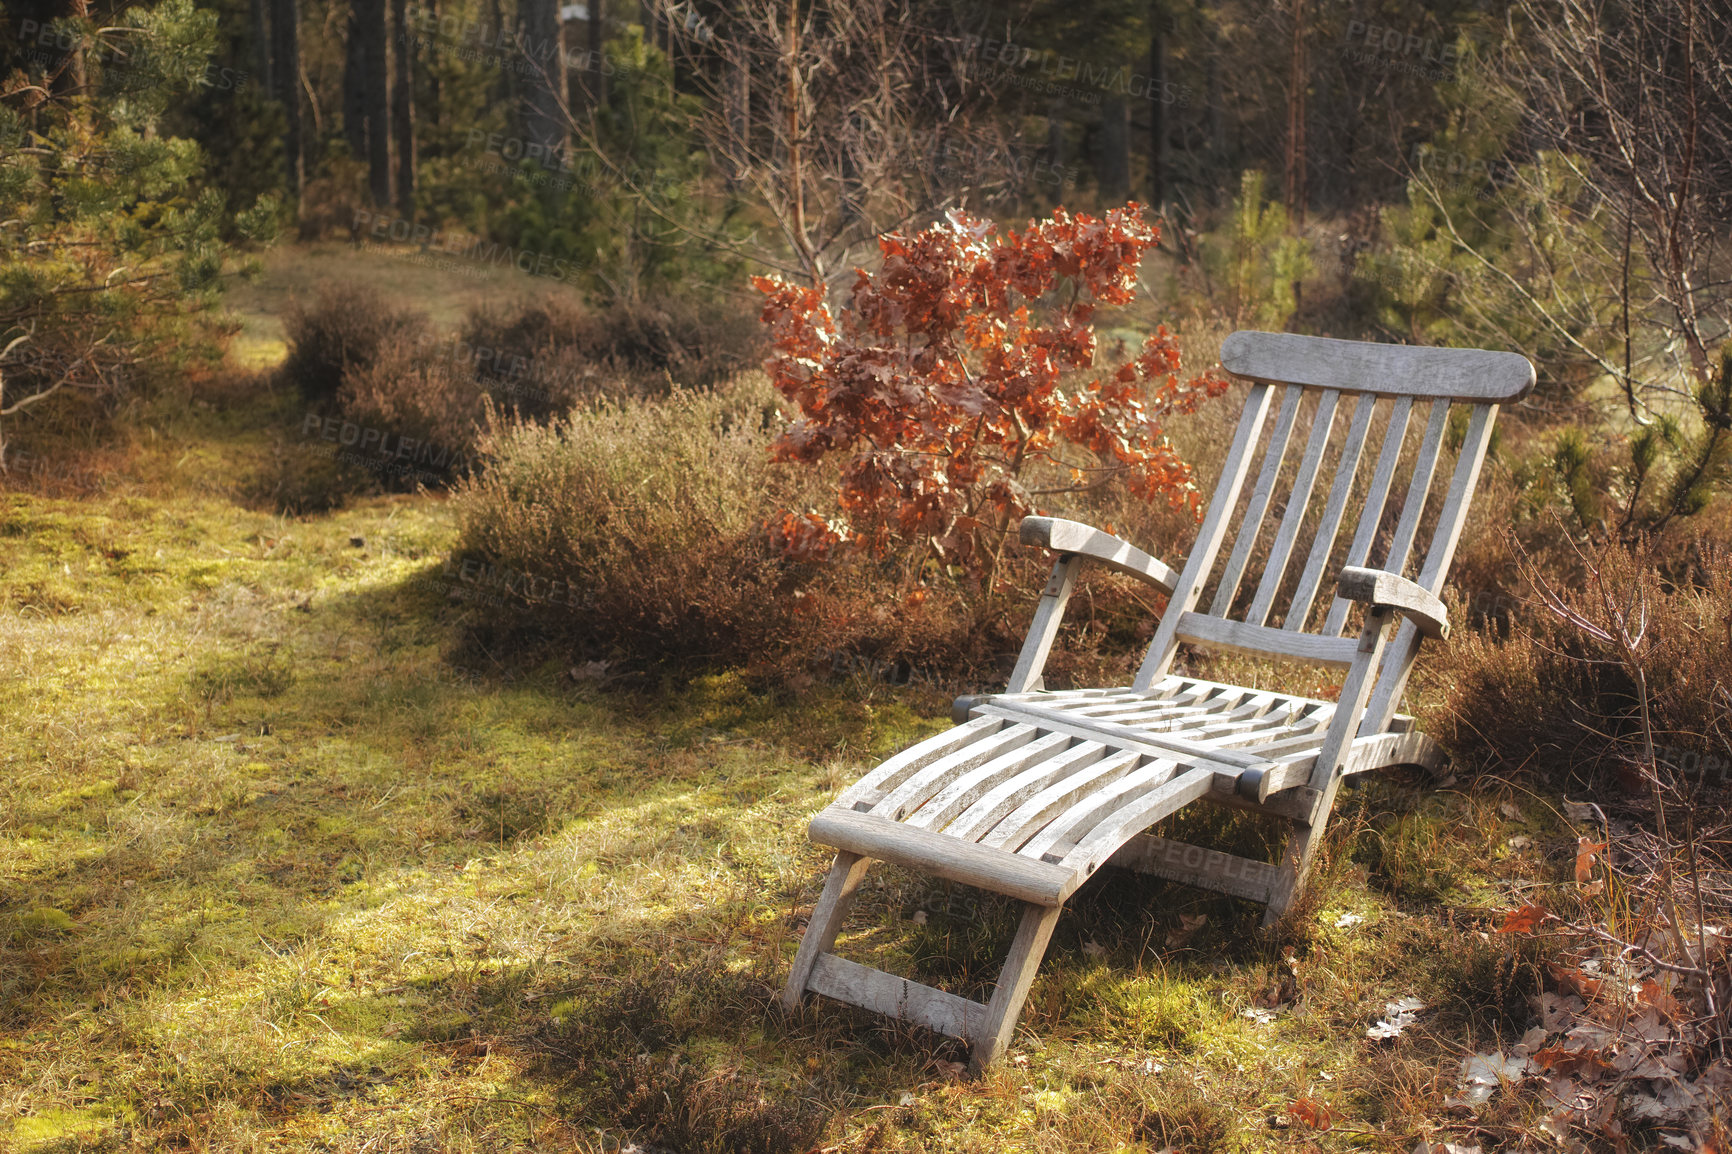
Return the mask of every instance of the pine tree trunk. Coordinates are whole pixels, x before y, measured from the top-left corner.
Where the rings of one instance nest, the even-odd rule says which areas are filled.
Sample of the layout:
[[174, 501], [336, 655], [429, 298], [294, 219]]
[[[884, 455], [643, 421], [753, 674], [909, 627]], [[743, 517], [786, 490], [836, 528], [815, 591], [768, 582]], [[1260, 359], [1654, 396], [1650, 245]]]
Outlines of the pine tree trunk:
[[344, 137], [352, 157], [360, 162], [368, 156], [367, 112], [367, 78], [359, 5], [366, 0], [353, 0], [347, 26], [341, 100]]
[[393, 26], [396, 30], [394, 83], [392, 94], [392, 119], [397, 152], [397, 202], [403, 217], [413, 219], [416, 184], [416, 152], [414, 131], [413, 79], [414, 41], [408, 26], [407, 0], [391, 0]]
[[519, 0], [519, 46], [526, 64], [526, 136], [531, 144], [540, 147], [543, 164], [556, 165], [565, 154], [566, 129], [559, 91], [564, 84], [564, 59], [559, 47], [558, 0]]
[[360, 57], [365, 77], [363, 108], [366, 127], [366, 151], [371, 196], [375, 207], [387, 207], [391, 202], [390, 140], [389, 128], [388, 63], [385, 0], [354, 0], [353, 11], [357, 17], [360, 34]]
[[1151, 30], [1149, 72], [1150, 90], [1148, 94], [1150, 109], [1149, 168], [1149, 203], [1154, 212], [1161, 213], [1168, 197], [1168, 107], [1171, 97], [1168, 91], [1165, 15], [1158, 0], [1154, 0], [1150, 12]]
[[592, 71], [591, 89], [595, 108], [607, 107], [608, 97], [606, 73], [602, 63], [606, 33], [604, 0], [588, 0], [588, 16], [586, 32], [588, 54], [587, 65]]
[[272, 44], [269, 0], [249, 0], [249, 22], [253, 42], [251, 56], [255, 81], [267, 94], [275, 91], [272, 70]]
[[1103, 204], [1118, 204], [1128, 199], [1130, 183], [1129, 162], [1129, 109], [1127, 101], [1122, 96], [1113, 96], [1102, 101], [1100, 133], [1097, 155], [1097, 179], [1100, 187]]
[[270, 0], [272, 32], [270, 57], [274, 96], [281, 102], [285, 115], [284, 154], [287, 187], [297, 213], [304, 183], [304, 154], [300, 75], [299, 32], [300, 13], [299, 0]]

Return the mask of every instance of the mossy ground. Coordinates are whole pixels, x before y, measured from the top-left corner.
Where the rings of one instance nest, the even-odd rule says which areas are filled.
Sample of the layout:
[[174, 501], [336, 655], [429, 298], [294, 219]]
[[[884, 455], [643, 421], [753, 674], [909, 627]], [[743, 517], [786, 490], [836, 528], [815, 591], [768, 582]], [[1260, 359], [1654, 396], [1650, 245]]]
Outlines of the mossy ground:
[[[951, 1077], [957, 1044], [829, 1003], [784, 1016], [775, 1001], [827, 861], [802, 835], [806, 818], [873, 759], [943, 724], [939, 691], [856, 681], [798, 695], [760, 691], [729, 673], [622, 688], [558, 662], [522, 670], [463, 640], [472, 609], [445, 563], [456, 529], [437, 495], [380, 497], [314, 517], [272, 516], [249, 496], [295, 406], [239, 389], [210, 402], [166, 401], [137, 415], [130, 446], [76, 492], [34, 474], [0, 496], [0, 1145], [17, 1149], [618, 1150], [808, 1150], [1410, 1149], [1420, 1135], [1494, 1145], [1532, 1121], [1532, 1104], [1496, 1101], [1478, 1120], [1445, 1113], [1461, 1054], [1520, 1036], [1535, 962], [1486, 931], [1495, 914], [1560, 875], [1574, 842], [1542, 798], [1461, 795], [1384, 782], [1347, 794], [1310, 902], [1290, 928], [1264, 936], [1257, 907], [1110, 871], [1073, 900], [1034, 988], [1009, 1060], [978, 1083]], [[1016, 914], [1006, 903], [887, 867], [873, 874], [841, 947], [849, 955], [978, 996], [992, 981]], [[1398, 1041], [1365, 1039], [1386, 1001], [1414, 994], [1434, 1007]], [[1204, 814], [1199, 832], [1248, 852], [1269, 852], [1272, 830]], [[1326, 1133], [1289, 1121], [1295, 1099], [1323, 1102], [1337, 1119]], [[1243, 1012], [1272, 1002], [1289, 1005], [1263, 1024]]]

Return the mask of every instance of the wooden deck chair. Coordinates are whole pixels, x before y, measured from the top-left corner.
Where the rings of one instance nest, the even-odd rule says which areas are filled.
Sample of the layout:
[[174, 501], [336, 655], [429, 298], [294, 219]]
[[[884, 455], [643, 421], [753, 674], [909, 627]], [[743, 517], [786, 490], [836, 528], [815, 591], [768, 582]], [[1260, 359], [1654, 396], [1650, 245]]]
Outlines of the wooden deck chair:
[[[1422, 637], [1448, 636], [1442, 590], [1501, 403], [1525, 396], [1536, 379], [1528, 360], [1511, 353], [1370, 344], [1287, 334], [1236, 332], [1222, 346], [1222, 365], [1251, 388], [1191, 554], [1178, 572], [1114, 536], [1076, 522], [1034, 516], [1021, 523], [1021, 539], [1058, 555], [1005, 694], [958, 699], [955, 728], [895, 755], [840, 794], [810, 825], [810, 839], [838, 852], [793, 964], [783, 1003], [792, 1011], [809, 990], [966, 1040], [977, 1072], [1005, 1049], [1065, 900], [1104, 864], [1127, 867], [1266, 903], [1268, 922], [1287, 911], [1301, 888], [1344, 776], [1397, 765], [1441, 766], [1440, 750], [1396, 711]], [[879, 859], [1019, 899], [1027, 905], [991, 1000], [983, 1004], [845, 960], [833, 952], [840, 926], [869, 865]], [[1080, 568], [1092, 561], [1168, 593], [1168, 602], [1139, 673], [1127, 688], [1043, 692], [1041, 673]], [[1279, 815], [1293, 828], [1278, 866], [1157, 838], [1146, 829], [1196, 800]], [[1206, 681], [1170, 672], [1181, 643], [1346, 670], [1335, 702]], [[1446, 444], [1460, 443], [1448, 485], [1426, 511]], [[1351, 540], [1339, 548], [1337, 531], [1350, 519]], [[1334, 470], [1326, 492], [1316, 487], [1326, 465]], [[1417, 556], [1413, 546], [1427, 527], [1429, 545]], [[1253, 588], [1243, 578], [1252, 565], [1262, 566]], [[1294, 463], [1287, 449], [1302, 436], [1303, 447]]]

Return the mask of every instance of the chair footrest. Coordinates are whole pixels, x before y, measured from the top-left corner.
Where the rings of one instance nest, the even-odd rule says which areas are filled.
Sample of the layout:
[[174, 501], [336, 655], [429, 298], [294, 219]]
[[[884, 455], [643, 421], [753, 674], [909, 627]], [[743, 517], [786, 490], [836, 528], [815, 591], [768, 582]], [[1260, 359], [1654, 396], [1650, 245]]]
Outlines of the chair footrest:
[[838, 957], [831, 952], [819, 955], [805, 989], [897, 1019], [913, 1022], [943, 1034], [971, 1042], [979, 1037], [989, 1011], [986, 1005]]
[[1268, 902], [1280, 870], [1273, 865], [1143, 833], [1132, 839], [1117, 851], [1109, 864], [1263, 903]]
[[1077, 871], [904, 823], [833, 806], [813, 817], [808, 833], [813, 842], [867, 857], [921, 869], [945, 878], [1044, 906], [1059, 906], [1080, 882]]

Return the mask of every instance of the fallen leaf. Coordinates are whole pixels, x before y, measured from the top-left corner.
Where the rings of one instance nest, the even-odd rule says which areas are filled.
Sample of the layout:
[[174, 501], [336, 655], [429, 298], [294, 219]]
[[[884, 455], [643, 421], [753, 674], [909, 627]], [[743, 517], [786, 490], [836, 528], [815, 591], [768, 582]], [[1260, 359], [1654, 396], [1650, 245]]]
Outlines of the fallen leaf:
[[1445, 1107], [1460, 1105], [1475, 1108], [1484, 1104], [1498, 1088], [1506, 1083], [1519, 1083], [1526, 1075], [1531, 1067], [1526, 1057], [1507, 1057], [1500, 1052], [1472, 1054], [1463, 1059], [1461, 1070], [1461, 1084], [1459, 1093], [1444, 1102]]
[[966, 1071], [965, 1063], [936, 1059], [936, 1066], [944, 1077], [951, 1080], [958, 1080], [962, 1078]]
[[1593, 803], [1576, 803], [1564, 798], [1564, 806], [1567, 819], [1572, 822], [1584, 822], [1598, 820], [1603, 820], [1600, 815], [1599, 807]]
[[[1675, 1019], [1682, 1015], [1682, 1007], [1671, 994], [1667, 983], [1651, 978], [1634, 986], [1631, 991], [1639, 1004], [1652, 1007], [1665, 1017]], [[1666, 978], [1675, 978], [1675, 975], [1667, 974]]]
[[1588, 1000], [1599, 998], [1604, 983], [1602, 979], [1592, 977], [1582, 970], [1551, 962], [1547, 968], [1552, 977], [1565, 992], [1577, 994]]
[[1500, 803], [1498, 807], [1499, 813], [1508, 820], [1520, 822], [1525, 820], [1523, 813], [1513, 802], [1507, 800]]
[[1530, 1055], [1533, 1063], [1553, 1073], [1568, 1075], [1587, 1073], [1593, 1077], [1611, 1068], [1591, 1049], [1574, 1050], [1556, 1046], [1539, 1050]]
[[1366, 1030], [1366, 1037], [1375, 1040], [1384, 1040], [1400, 1036], [1404, 1030], [1415, 1022], [1417, 1013], [1426, 1009], [1424, 1002], [1415, 997], [1406, 997], [1386, 1004], [1384, 1017]]
[[1107, 953], [1107, 948], [1091, 939], [1082, 943], [1081, 949], [1084, 955], [1092, 959], [1099, 959]]
[[1187, 944], [1207, 922], [1207, 914], [1190, 915], [1180, 914], [1179, 918], [1180, 926], [1169, 931], [1165, 939], [1166, 947], [1170, 949], [1180, 948]]
[[1591, 880], [1593, 866], [1597, 860], [1597, 855], [1607, 848], [1607, 842], [1596, 842], [1591, 838], [1584, 836], [1579, 838], [1574, 869], [1575, 880], [1579, 884], [1586, 884]]
[[1707, 1121], [1706, 1103], [1694, 1086], [1680, 1081], [1655, 1081], [1652, 1094], [1626, 1093], [1623, 1100], [1624, 1109], [1628, 1118], [1635, 1120], [1677, 1124], [1695, 1121]]
[[1337, 1116], [1324, 1104], [1308, 1097], [1301, 1097], [1293, 1102], [1287, 1109], [1287, 1113], [1297, 1121], [1310, 1128], [1321, 1131], [1328, 1131], [1334, 1124]]
[[1510, 912], [1497, 932], [1504, 933], [1533, 933], [1540, 923], [1550, 916], [1542, 906], [1529, 904]]
[[1366, 919], [1362, 916], [1354, 913], [1343, 913], [1334, 923], [1336, 929], [1347, 929], [1364, 923]]
[[1275, 1017], [1275, 1011], [1261, 1007], [1251, 1007], [1242, 1011], [1242, 1016], [1252, 1020], [1259, 1025], [1266, 1025], [1272, 1023]]

